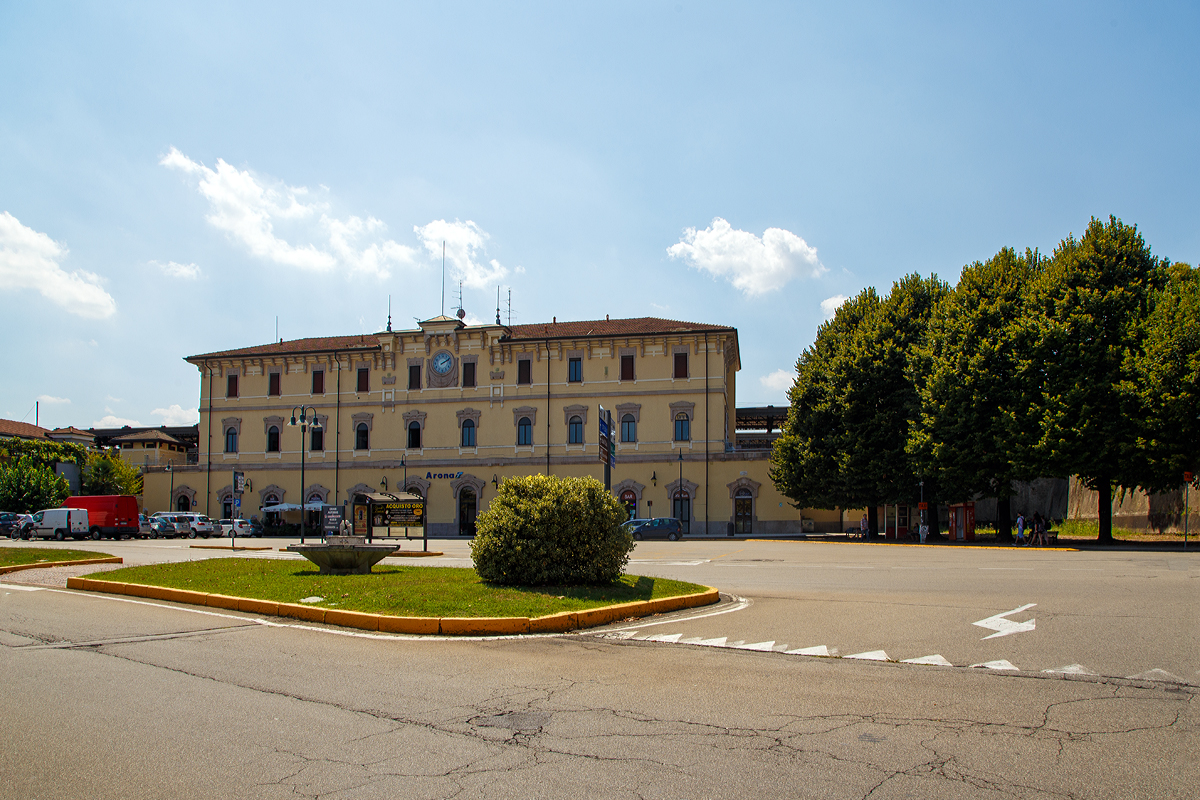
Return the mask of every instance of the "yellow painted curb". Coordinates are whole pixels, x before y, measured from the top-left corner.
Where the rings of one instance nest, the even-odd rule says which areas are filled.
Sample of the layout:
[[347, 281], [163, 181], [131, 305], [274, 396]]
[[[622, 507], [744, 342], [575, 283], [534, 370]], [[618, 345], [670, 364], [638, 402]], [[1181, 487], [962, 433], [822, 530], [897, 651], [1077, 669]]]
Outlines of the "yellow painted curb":
[[73, 561], [43, 562], [39, 562], [28, 564], [11, 565], [0, 568], [0, 575], [13, 572], [37, 568], [43, 568], [67, 566], [78, 566], [95, 564], [114, 563], [123, 563], [123, 559], [119, 557], [107, 557], [109, 558], [91, 559], [85, 559]]
[[302, 604], [283, 603], [162, 587], [74, 577], [69, 577], [66, 588], [126, 595], [289, 618], [380, 632], [419, 635], [515, 635], [531, 633], [556, 633], [608, 624], [614, 621], [712, 604], [719, 601], [719, 591], [713, 587], [696, 594], [627, 603], [580, 611], [562, 612], [532, 619], [524, 617], [472, 618], [398, 617]]
[[441, 618], [439, 630], [442, 635], [512, 635], [528, 633], [530, 628], [530, 618], [519, 617], [487, 618], [479, 618]]

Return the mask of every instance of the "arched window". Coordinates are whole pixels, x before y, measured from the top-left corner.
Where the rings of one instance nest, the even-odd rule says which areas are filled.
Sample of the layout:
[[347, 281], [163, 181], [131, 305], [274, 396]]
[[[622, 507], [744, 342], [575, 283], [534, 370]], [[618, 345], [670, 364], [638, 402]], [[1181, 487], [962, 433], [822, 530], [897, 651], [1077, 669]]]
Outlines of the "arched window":
[[355, 450], [369, 450], [369, 430], [366, 422], [362, 422], [357, 425], [356, 429]]
[[676, 414], [676, 441], [691, 441], [691, 420], [688, 419], [688, 415], [682, 411]]
[[238, 453], [238, 433], [236, 427], [228, 427], [225, 432], [225, 453]]
[[532, 446], [532, 423], [529, 417], [521, 417], [517, 426], [517, 446]]
[[674, 495], [673, 502], [673, 516], [681, 522], [683, 531], [685, 534], [690, 532], [690, 496], [683, 490], [677, 490]]
[[[277, 525], [281, 520], [279, 512], [264, 512], [264, 524], [273, 525]], [[280, 503], [278, 496], [274, 494], [267, 494], [263, 499], [263, 505], [264, 509], [270, 506]]]
[[620, 501], [627, 513], [627, 519], [635, 519], [637, 511], [637, 494], [632, 490], [626, 490], [621, 493]]
[[422, 432], [420, 423], [415, 420], [409, 423], [407, 431], [407, 449], [421, 449], [422, 445]]
[[462, 424], [461, 433], [461, 447], [476, 447], [476, 438], [475, 423], [470, 419], [465, 419]]
[[736, 534], [752, 534], [753, 510], [753, 497], [751, 491], [745, 487], [736, 491], [734, 499], [734, 526]]
[[280, 452], [280, 431], [277, 426], [271, 425], [267, 432], [267, 452]]
[[621, 419], [621, 442], [637, 442], [637, 423], [635, 417], [631, 414], [625, 414]]
[[568, 442], [571, 444], [583, 444], [583, 423], [581, 417], [577, 416], [572, 416], [569, 421], [568, 426]]

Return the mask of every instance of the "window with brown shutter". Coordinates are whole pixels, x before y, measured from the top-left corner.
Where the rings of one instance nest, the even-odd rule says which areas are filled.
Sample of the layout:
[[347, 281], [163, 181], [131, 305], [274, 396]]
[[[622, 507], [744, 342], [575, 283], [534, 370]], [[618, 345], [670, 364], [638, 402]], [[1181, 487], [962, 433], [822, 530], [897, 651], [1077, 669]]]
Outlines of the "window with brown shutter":
[[465, 362], [463, 365], [463, 373], [462, 384], [463, 388], [476, 387], [476, 363], [472, 362]]
[[674, 378], [679, 379], [686, 379], [688, 376], [688, 353], [676, 353], [674, 356]]
[[239, 389], [238, 384], [238, 375], [229, 375], [227, 378], [227, 398], [237, 398]]
[[357, 371], [357, 392], [364, 393], [369, 392], [369, 368], [359, 368]]
[[269, 396], [281, 396], [281, 377], [280, 373], [274, 372], [269, 374], [269, 383], [268, 392]]
[[635, 379], [634, 374], [634, 355], [622, 355], [621, 360], [620, 379], [623, 381], [631, 381]]
[[312, 374], [312, 394], [324, 394], [325, 390], [324, 385], [324, 370], [315, 370]]
[[532, 361], [527, 359], [518, 361], [518, 374], [517, 383], [527, 385], [532, 383], [531, 377], [532, 371]]

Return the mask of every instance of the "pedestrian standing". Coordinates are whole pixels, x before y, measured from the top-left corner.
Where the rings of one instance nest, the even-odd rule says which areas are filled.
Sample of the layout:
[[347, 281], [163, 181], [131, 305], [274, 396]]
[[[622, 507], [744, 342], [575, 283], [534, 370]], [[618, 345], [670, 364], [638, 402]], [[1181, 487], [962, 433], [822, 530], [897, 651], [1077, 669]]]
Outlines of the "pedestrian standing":
[[866, 513], [864, 513], [860, 522], [860, 538], [864, 540], [867, 539], [869, 527], [868, 522], [868, 517]]
[[1045, 522], [1040, 512], [1034, 514], [1033, 529], [1033, 540], [1040, 546], [1045, 546], [1048, 544], [1045, 530]]
[[1026, 545], [1024, 533], [1026, 524], [1025, 519], [1024, 512], [1022, 511], [1018, 513], [1016, 521], [1017, 536], [1016, 541], [1016, 546], [1022, 546]]

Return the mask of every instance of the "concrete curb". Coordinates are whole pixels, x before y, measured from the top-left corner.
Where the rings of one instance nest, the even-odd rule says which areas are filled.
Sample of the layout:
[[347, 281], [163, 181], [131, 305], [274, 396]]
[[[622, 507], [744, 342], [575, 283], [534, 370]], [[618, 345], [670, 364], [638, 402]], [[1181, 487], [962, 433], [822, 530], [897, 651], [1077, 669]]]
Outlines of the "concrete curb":
[[[387, 558], [400, 557], [428, 557], [443, 556], [445, 553], [438, 551], [397, 551], [386, 556]], [[276, 548], [278, 551], [283, 552], [287, 551], [287, 547], [283, 548]], [[256, 549], [272, 549], [271, 548], [253, 548]]]
[[695, 594], [621, 604], [582, 611], [563, 612], [536, 618], [515, 617], [499, 618], [447, 618], [399, 617], [300, 604], [294, 604], [87, 578], [69, 577], [66, 588], [132, 596], [295, 619], [371, 631], [417, 635], [472, 636], [494, 636], [536, 633], [558, 633], [608, 624], [615, 621], [713, 604], [719, 601], [719, 592], [714, 587]]
[[272, 550], [271, 546], [256, 547], [221, 545], [190, 545], [190, 549], [197, 549], [243, 551], [263, 551]]
[[0, 567], [0, 575], [29, 569], [68, 566], [114, 563], [123, 563], [122, 557], [107, 557], [109, 558], [89, 559], [70, 561], [48, 562], [40, 562], [28, 564], [12, 565]]

